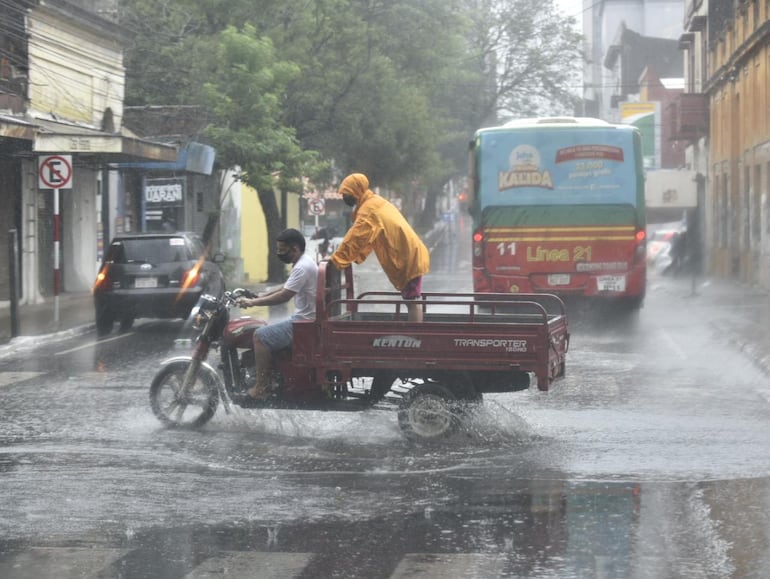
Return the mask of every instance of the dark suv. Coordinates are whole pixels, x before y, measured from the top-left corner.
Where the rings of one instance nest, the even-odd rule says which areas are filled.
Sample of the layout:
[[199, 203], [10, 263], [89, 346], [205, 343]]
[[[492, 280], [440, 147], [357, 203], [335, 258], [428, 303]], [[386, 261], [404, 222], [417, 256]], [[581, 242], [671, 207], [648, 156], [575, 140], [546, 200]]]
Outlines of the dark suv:
[[225, 289], [224, 277], [218, 265], [225, 259], [218, 253], [210, 260], [206, 255], [205, 247], [199, 237], [193, 233], [177, 232], [173, 233], [141, 233], [120, 235], [112, 240], [93, 288], [97, 333], [102, 336], [110, 332], [115, 321], [119, 321], [121, 330], [128, 330], [137, 317], [163, 318], [170, 319], [187, 317], [202, 293], [219, 297]]

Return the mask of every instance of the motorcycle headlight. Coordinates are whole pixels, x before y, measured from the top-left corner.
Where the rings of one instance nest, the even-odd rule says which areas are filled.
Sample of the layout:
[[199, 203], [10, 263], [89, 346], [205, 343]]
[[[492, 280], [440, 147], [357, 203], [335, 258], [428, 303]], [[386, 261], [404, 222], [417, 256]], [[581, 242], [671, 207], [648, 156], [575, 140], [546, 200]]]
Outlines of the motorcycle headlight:
[[196, 305], [191, 312], [192, 323], [194, 330], [200, 330], [216, 311], [218, 306], [218, 300], [213, 296], [206, 294], [201, 295]]
[[201, 330], [204, 326], [206, 322], [211, 316], [204, 312], [197, 312], [193, 317], [192, 321], [192, 325], [193, 329], [197, 331]]

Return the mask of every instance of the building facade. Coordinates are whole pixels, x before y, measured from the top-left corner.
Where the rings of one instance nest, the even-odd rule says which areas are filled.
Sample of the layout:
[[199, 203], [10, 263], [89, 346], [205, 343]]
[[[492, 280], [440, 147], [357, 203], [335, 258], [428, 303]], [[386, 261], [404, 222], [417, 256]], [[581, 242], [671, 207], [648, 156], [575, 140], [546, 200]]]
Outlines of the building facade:
[[[113, 21], [74, 0], [21, 0], [6, 4], [0, 24], [0, 176], [0, 204], [9, 210], [0, 212], [0, 303], [10, 298], [10, 271], [16, 271], [16, 294], [22, 303], [37, 303], [60, 291], [89, 291], [97, 269], [109, 217], [121, 191], [121, 177], [114, 164], [131, 161], [174, 161], [177, 157], [177, 147], [142, 139], [122, 129], [124, 85], [123, 46], [127, 39], [123, 30]], [[19, 252], [11, 258], [9, 248], [16, 244]], [[45, 179], [45, 172], [57, 176], [55, 181]]]
[[[635, 84], [638, 79], [630, 70], [607, 65], [608, 56], [612, 61], [619, 46], [629, 46], [628, 38], [624, 43], [623, 35], [629, 36], [628, 30], [639, 36], [674, 41], [679, 38], [682, 31], [682, 12], [684, 0], [583, 0], [583, 17], [582, 21], [585, 61], [583, 73], [583, 115], [611, 121], [617, 119], [617, 103], [620, 95], [636, 92], [624, 86], [629, 78]], [[649, 47], [641, 47], [636, 54], [628, 55], [636, 60], [647, 60], [644, 52]], [[663, 77], [666, 73], [662, 66], [658, 65], [658, 71]], [[636, 70], [637, 76], [646, 63]]]
[[695, 217], [688, 226], [688, 236], [696, 273], [707, 270], [711, 257], [709, 245], [706, 240], [713, 227], [714, 218], [711, 205], [707, 200], [709, 165], [709, 132], [708, 97], [705, 91], [708, 75], [708, 32], [707, 28], [709, 0], [686, 0], [684, 10], [684, 31], [679, 40], [679, 47], [683, 51], [684, 79], [684, 92], [670, 105], [667, 121], [671, 129], [671, 139], [685, 145], [685, 167], [694, 173], [696, 192]]
[[770, 287], [770, 123], [770, 3], [766, 0], [740, 0], [722, 1], [708, 0], [704, 42], [707, 42], [704, 90], [709, 108], [708, 185], [706, 202], [710, 217], [706, 242], [708, 249], [710, 271], [717, 275]]

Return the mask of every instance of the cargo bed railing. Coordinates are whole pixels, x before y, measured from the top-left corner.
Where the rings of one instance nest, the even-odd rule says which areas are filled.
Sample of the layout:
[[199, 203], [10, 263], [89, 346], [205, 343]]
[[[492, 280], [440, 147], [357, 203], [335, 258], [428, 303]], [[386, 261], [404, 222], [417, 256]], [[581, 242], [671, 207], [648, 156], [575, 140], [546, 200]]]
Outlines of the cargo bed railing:
[[[474, 304], [481, 308], [488, 308], [491, 314], [501, 313], [521, 305], [529, 305], [536, 304], [540, 306], [538, 310], [545, 310], [548, 316], [566, 316], [566, 306], [558, 296], [544, 293], [532, 294], [473, 293], [459, 292], [425, 292], [416, 300], [412, 300], [416, 303], [439, 305], [449, 304], [458, 305]], [[371, 296], [381, 296], [392, 299], [399, 299], [404, 302], [398, 292], [372, 291], [360, 294], [357, 299], [363, 301], [371, 301]]]
[[[520, 297], [505, 304], [497, 300], [455, 299], [458, 294], [423, 294], [421, 299], [415, 301], [423, 308], [424, 322], [440, 322], [443, 315], [447, 321], [455, 321], [450, 316], [463, 316], [468, 323], [525, 323], [546, 324], [551, 320], [567, 315], [563, 308], [557, 313], [550, 313], [540, 302]], [[406, 321], [408, 315], [407, 302], [396, 292], [365, 292], [356, 298], [332, 300], [329, 304], [330, 311], [339, 312], [328, 319], [341, 319], [362, 320], [385, 316], [394, 321]], [[471, 298], [473, 294], [461, 297]]]
[[478, 321], [487, 323], [516, 321], [533, 323], [548, 323], [550, 319], [566, 318], [566, 305], [557, 295], [545, 293], [529, 294], [424, 292], [417, 300], [406, 302], [397, 291], [370, 291], [354, 295], [352, 267], [347, 268], [341, 273], [331, 262], [323, 261], [319, 265], [319, 288], [325, 288], [317, 294], [316, 319], [361, 319], [361, 314], [391, 314], [394, 320], [403, 321], [407, 320], [407, 303], [418, 303], [423, 307], [424, 321], [430, 321], [439, 314], [466, 315], [471, 323]]

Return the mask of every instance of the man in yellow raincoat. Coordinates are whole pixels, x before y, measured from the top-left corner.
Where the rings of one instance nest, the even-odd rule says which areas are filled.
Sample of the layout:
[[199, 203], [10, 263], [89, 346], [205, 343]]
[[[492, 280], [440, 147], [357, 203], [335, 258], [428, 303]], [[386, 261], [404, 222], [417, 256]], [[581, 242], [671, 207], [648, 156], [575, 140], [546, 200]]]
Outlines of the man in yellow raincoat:
[[[418, 300], [422, 292], [422, 276], [429, 272], [430, 258], [429, 251], [398, 209], [388, 201], [370, 190], [368, 178], [359, 172], [346, 176], [340, 185], [339, 192], [347, 205], [355, 207], [353, 224], [330, 259], [339, 270], [348, 267], [353, 263], [361, 264], [373, 250], [390, 281], [406, 300]], [[416, 301], [409, 301], [407, 305], [409, 321], [422, 321], [423, 313], [422, 308]]]

